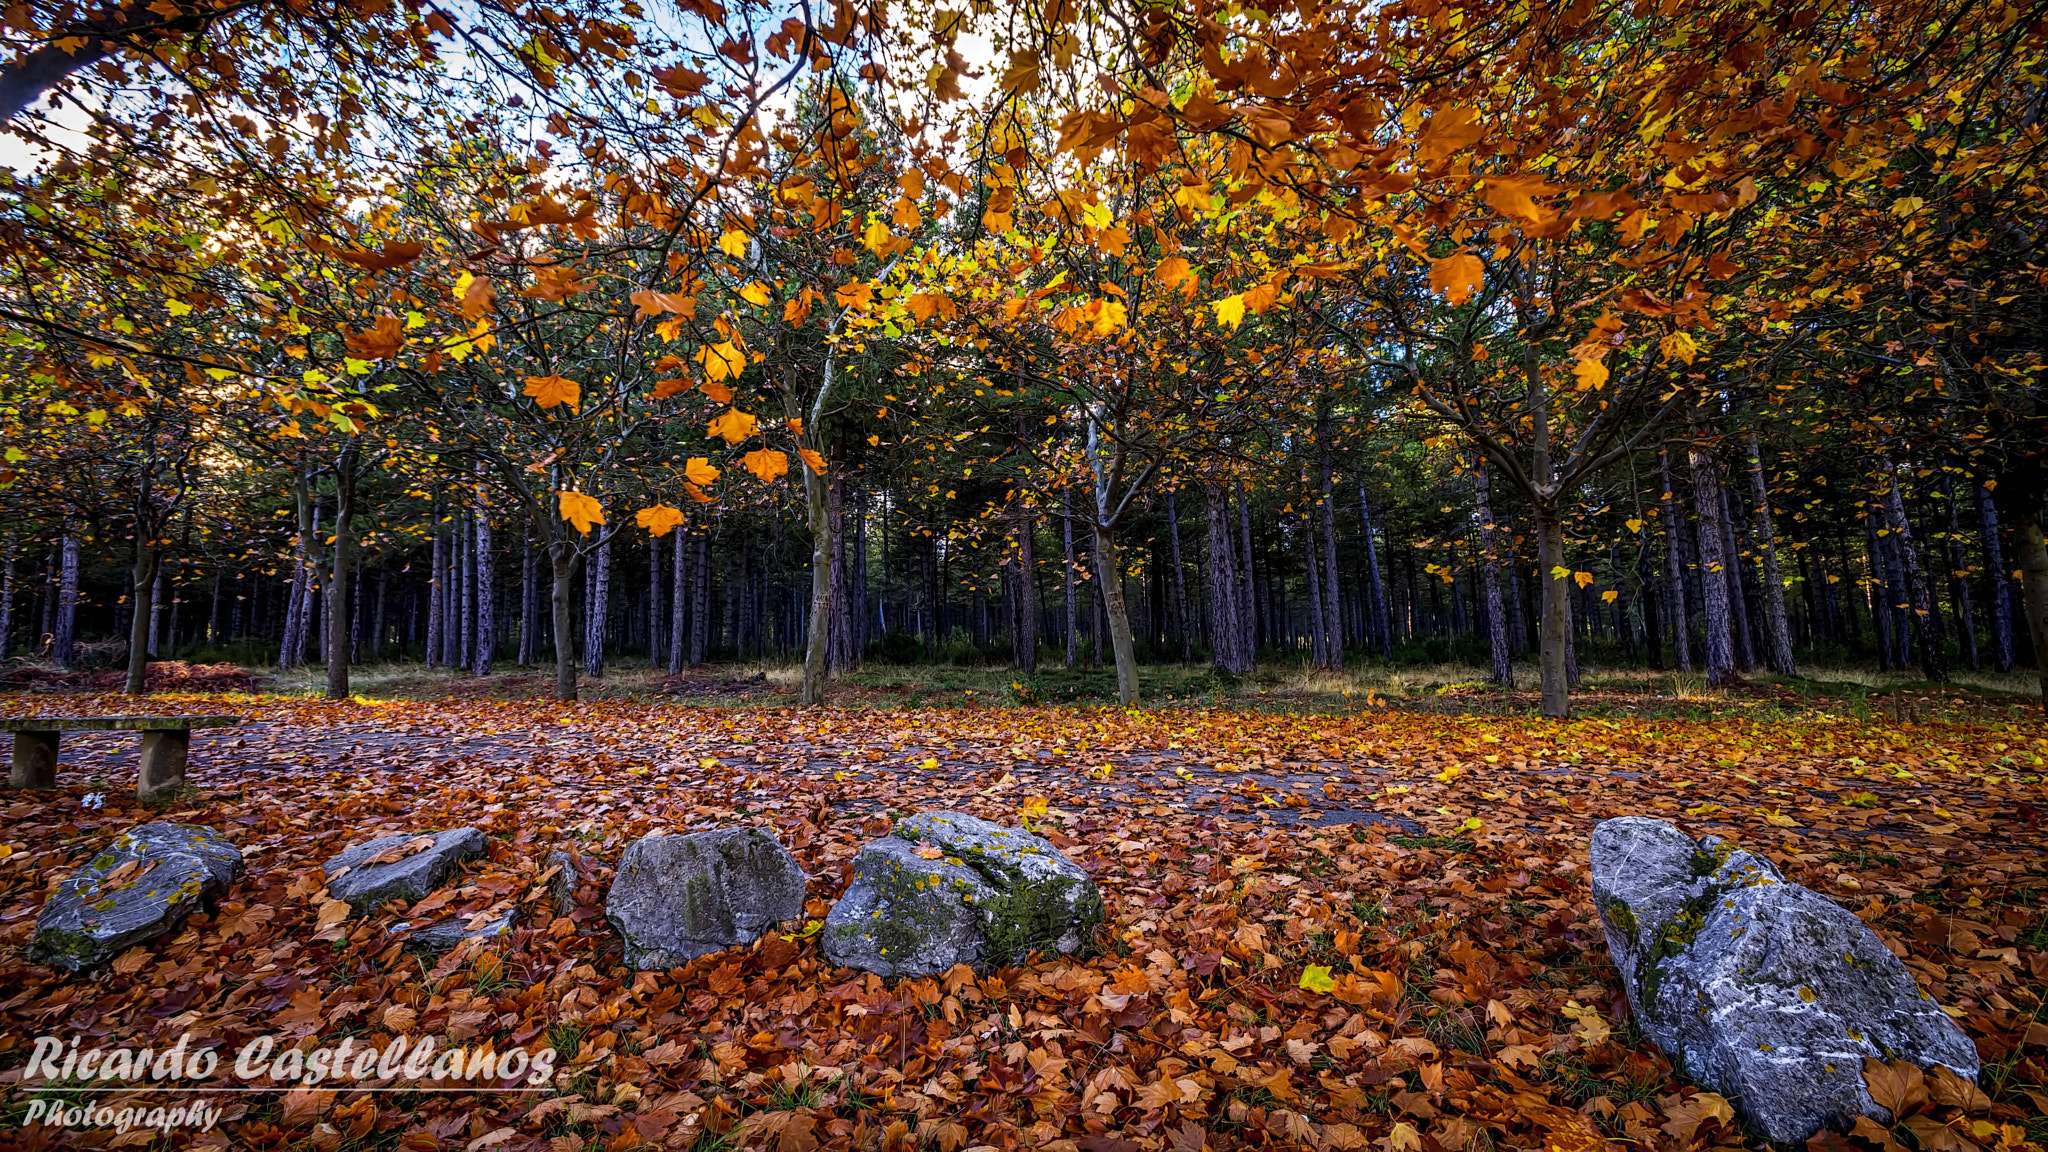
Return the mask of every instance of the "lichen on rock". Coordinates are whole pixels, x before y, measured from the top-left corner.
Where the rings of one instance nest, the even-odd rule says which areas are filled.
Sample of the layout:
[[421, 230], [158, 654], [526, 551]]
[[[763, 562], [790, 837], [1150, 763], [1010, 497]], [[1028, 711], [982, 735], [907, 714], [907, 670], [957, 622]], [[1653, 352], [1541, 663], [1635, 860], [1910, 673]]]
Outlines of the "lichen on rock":
[[937, 974], [961, 963], [979, 969], [1024, 961], [1034, 952], [1085, 953], [1105, 913], [1099, 891], [1087, 872], [1043, 838], [955, 812], [924, 813], [902, 821], [890, 835], [866, 845], [856, 859], [854, 879], [827, 919], [823, 948], [829, 961], [891, 977]]
[[135, 944], [170, 933], [194, 908], [215, 902], [244, 870], [241, 852], [215, 830], [194, 824], [152, 823], [130, 828], [85, 866], [59, 884], [40, 914], [28, 951], [28, 959], [73, 973], [96, 967]]
[[1624, 816], [1597, 825], [1591, 843], [1593, 893], [1614, 961], [1641, 1029], [1700, 1084], [1735, 1101], [1739, 1113], [1762, 1137], [1779, 1142], [1802, 1142], [1824, 1127], [1848, 1127], [1858, 1114], [1888, 1119], [1869, 1094], [1861, 1072], [1864, 1057], [1941, 1065], [1974, 1080], [1980, 1066], [1974, 1045], [1864, 923], [1819, 893], [1787, 881], [1768, 860], [1714, 837], [1697, 844], [1666, 821]]

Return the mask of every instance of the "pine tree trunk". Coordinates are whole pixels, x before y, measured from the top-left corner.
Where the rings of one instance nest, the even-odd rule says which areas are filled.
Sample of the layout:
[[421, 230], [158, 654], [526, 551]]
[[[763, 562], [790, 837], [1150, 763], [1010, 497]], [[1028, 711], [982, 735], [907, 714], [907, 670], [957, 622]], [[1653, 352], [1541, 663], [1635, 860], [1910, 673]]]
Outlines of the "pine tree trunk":
[[476, 632], [471, 669], [476, 676], [489, 676], [494, 661], [497, 638], [496, 579], [493, 554], [493, 534], [486, 511], [480, 500], [475, 522], [473, 550], [476, 592]]
[[[2015, 642], [2011, 604], [2011, 586], [2004, 557], [1997, 510], [1990, 490], [1981, 482], [1973, 485], [1979, 517], [1979, 527], [1989, 581], [1987, 607], [1993, 640], [1994, 666], [2001, 673], [2011, 672], [2015, 665]], [[2048, 657], [2037, 656], [2037, 660], [2048, 661]]]
[[[1241, 550], [1234, 558], [1234, 569], [1239, 575], [1231, 590], [1237, 596], [1238, 650], [1242, 673], [1249, 673], [1254, 669], [1261, 635], [1256, 591], [1249, 496], [1247, 488], [1240, 482], [1236, 491], [1238, 540]], [[1228, 521], [1226, 517], [1226, 536], [1228, 532]]]
[[1760, 558], [1760, 582], [1764, 600], [1768, 663], [1779, 674], [1789, 676], [1797, 674], [1774, 537], [1774, 525], [1763, 468], [1758, 437], [1753, 434], [1748, 439], [1750, 483], [1754, 507], [1754, 535]]
[[1015, 589], [1017, 620], [1013, 637], [1013, 664], [1020, 672], [1035, 673], [1040, 623], [1040, 616], [1035, 577], [1035, 524], [1020, 488], [1013, 498], [1012, 517], [1016, 536]]
[[327, 583], [324, 611], [325, 619], [326, 694], [329, 699], [347, 699], [350, 695], [350, 661], [351, 647], [348, 629], [349, 588], [353, 575], [354, 544], [353, 537], [353, 518], [359, 456], [357, 446], [351, 441], [343, 450], [336, 466], [336, 497], [331, 576]]
[[1480, 530], [1482, 579], [1495, 683], [1511, 689], [1515, 686], [1499, 572], [1499, 531], [1495, 522], [1491, 499], [1490, 468], [1481, 460], [1474, 472], [1476, 507]]
[[1327, 667], [1328, 656], [1324, 627], [1323, 585], [1317, 553], [1317, 535], [1312, 514], [1301, 523], [1301, 542], [1304, 570], [1304, 582], [1308, 598], [1308, 627], [1311, 664], [1317, 668]]
[[1208, 603], [1213, 666], [1235, 674], [1242, 669], [1238, 649], [1242, 634], [1238, 619], [1239, 601], [1235, 568], [1235, 550], [1223, 489], [1216, 483], [1205, 487], [1208, 562], [1205, 566], [1205, 590]]
[[387, 618], [386, 614], [389, 578], [388, 568], [380, 561], [371, 625], [369, 659], [376, 662], [382, 659]]
[[[15, 544], [10, 540], [7, 546], [4, 572], [0, 572], [0, 660], [4, 660], [9, 654], [15, 599], [15, 582], [17, 555]], [[216, 592], [218, 588], [218, 580], [216, 576]], [[216, 593], [216, 606], [219, 599]]]
[[1690, 449], [1695, 509], [1699, 520], [1698, 541], [1707, 678], [1710, 685], [1723, 688], [1735, 680], [1735, 664], [1728, 576], [1733, 560], [1726, 553], [1726, 535], [1722, 521], [1724, 502], [1719, 463], [1710, 448], [1695, 443]]
[[55, 618], [51, 629], [52, 643], [52, 662], [58, 669], [69, 670], [75, 665], [75, 636], [79, 583], [80, 541], [68, 524], [62, 540], [55, 605]]
[[668, 628], [669, 632], [667, 671], [670, 676], [679, 675], [688, 657], [687, 606], [689, 591], [688, 546], [690, 535], [685, 526], [679, 524], [673, 531], [673, 555], [671, 561], [671, 581]]
[[445, 623], [443, 610], [446, 581], [446, 551], [441, 523], [440, 507], [437, 499], [433, 509], [432, 538], [429, 582], [427, 591], [425, 657], [425, 666], [432, 668], [442, 665], [442, 652]]
[[1941, 480], [1942, 494], [1947, 516], [1945, 550], [1950, 566], [1950, 584], [1956, 607], [1958, 631], [1966, 661], [1972, 670], [1981, 669], [1981, 658], [1978, 648], [1974, 607], [1971, 595], [1956, 495], [1949, 474], [1944, 469]]
[[1381, 575], [1373, 522], [1365, 486], [1362, 481], [1359, 488], [1361, 520], [1366, 552], [1366, 571], [1367, 593], [1374, 635], [1371, 642], [1376, 644], [1384, 658], [1392, 658], [1392, 621], [1386, 591]]
[[1728, 487], [1724, 485], [1721, 491], [1721, 528], [1729, 609], [1737, 669], [1743, 672], [1753, 672], [1758, 665], [1748, 602], [1744, 589], [1742, 551], [1735, 530], [1737, 517], [1735, 513], [1736, 503]]
[[1534, 507], [1538, 543], [1538, 577], [1542, 593], [1539, 650], [1542, 715], [1548, 718], [1563, 719], [1570, 714], [1570, 677], [1568, 648], [1571, 639], [1570, 572], [1565, 568], [1561, 520], [1555, 507], [1540, 503]]
[[529, 530], [522, 531], [521, 544], [520, 592], [520, 627], [517, 662], [521, 668], [533, 667], [536, 655], [538, 599], [536, 550]]
[[1945, 638], [1924, 565], [1905, 511], [1901, 486], [1895, 469], [1891, 470], [1889, 491], [1886, 499], [1910, 598], [1910, 617], [1921, 646], [1921, 665], [1925, 678], [1934, 682], [1947, 682], [1950, 678], [1946, 665]]

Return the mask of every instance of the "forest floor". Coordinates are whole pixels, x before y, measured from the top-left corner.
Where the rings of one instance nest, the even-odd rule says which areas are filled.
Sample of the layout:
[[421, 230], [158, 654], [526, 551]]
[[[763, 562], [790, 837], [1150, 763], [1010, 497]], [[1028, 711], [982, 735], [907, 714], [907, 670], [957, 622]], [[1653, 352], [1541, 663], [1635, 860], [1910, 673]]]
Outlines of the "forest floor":
[[[358, 700], [331, 702], [282, 693], [160, 696], [149, 710], [242, 713], [244, 727], [193, 733], [191, 791], [168, 806], [134, 801], [132, 734], [66, 735], [56, 792], [0, 797], [0, 1142], [25, 1148], [127, 1145], [344, 1149], [840, 1148], [1169, 1152], [1258, 1147], [1454, 1152], [1523, 1148], [1592, 1152], [1613, 1139], [1664, 1152], [1749, 1143], [1722, 1102], [1688, 1082], [1635, 1030], [1589, 896], [1585, 849], [1594, 822], [1618, 814], [1654, 815], [1755, 848], [1869, 922], [1979, 1045], [1989, 1106], [1910, 1105], [1880, 1145], [1836, 1138], [1818, 1147], [1949, 1152], [2048, 1145], [2048, 785], [2048, 726], [2017, 696], [1948, 687], [1763, 685], [1717, 699], [1608, 688], [1614, 704], [1564, 723], [1432, 705], [1473, 690], [1456, 678], [1395, 696], [1359, 685], [1307, 707], [1257, 709], [1215, 699], [1144, 710], [1029, 704], [964, 670], [912, 709], [890, 671], [859, 673], [847, 707], [802, 711], [774, 706], [785, 685], [771, 669], [705, 674], [671, 696], [660, 676], [620, 671], [618, 696], [560, 706], [512, 675], [426, 700], [429, 680], [371, 669]], [[825, 963], [815, 934], [863, 842], [919, 809], [955, 809], [1040, 830], [1102, 885], [1111, 920], [1093, 956], [891, 984]], [[11, 1087], [34, 1036], [81, 1033], [92, 1043], [163, 1047], [187, 1032], [235, 1052], [248, 1037], [285, 1032], [317, 1043], [430, 1034], [473, 1045], [553, 1044], [565, 1065], [558, 1094], [328, 1091], [222, 1095], [223, 1124], [199, 1138], [19, 1128], [35, 1090]], [[664, 973], [633, 973], [609, 931], [584, 935], [548, 895], [546, 856], [560, 846], [608, 864], [636, 837], [748, 823], [769, 826], [812, 876], [806, 926]], [[67, 979], [23, 957], [47, 889], [132, 824], [163, 819], [210, 824], [239, 845], [249, 867], [215, 912], [87, 977]], [[518, 929], [492, 951], [421, 961], [386, 936], [402, 910], [322, 925], [323, 861], [355, 841], [468, 823], [490, 839], [442, 905], [454, 912], [518, 911]], [[136, 712], [118, 695], [0, 696], [6, 714]]]

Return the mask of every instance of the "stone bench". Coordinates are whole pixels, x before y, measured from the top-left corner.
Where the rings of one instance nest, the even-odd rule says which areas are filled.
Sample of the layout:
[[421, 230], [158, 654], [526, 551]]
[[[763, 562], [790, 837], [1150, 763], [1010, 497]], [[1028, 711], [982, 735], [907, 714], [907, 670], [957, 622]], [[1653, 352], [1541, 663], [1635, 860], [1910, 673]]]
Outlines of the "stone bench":
[[9, 785], [17, 789], [44, 789], [54, 787], [60, 734], [69, 731], [138, 731], [143, 735], [137, 787], [138, 798], [149, 799], [173, 792], [184, 784], [191, 729], [235, 726], [243, 722], [243, 717], [231, 715], [181, 716], [32, 717], [0, 719], [0, 731], [13, 731], [14, 743]]

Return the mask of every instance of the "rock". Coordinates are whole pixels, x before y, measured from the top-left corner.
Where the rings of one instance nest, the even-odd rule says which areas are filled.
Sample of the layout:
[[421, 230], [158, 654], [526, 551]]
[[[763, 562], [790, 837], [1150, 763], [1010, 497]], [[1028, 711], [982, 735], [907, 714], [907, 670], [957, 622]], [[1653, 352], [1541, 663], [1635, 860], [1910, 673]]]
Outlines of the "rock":
[[680, 836], [647, 836], [629, 846], [622, 855], [606, 901], [606, 917], [622, 938], [626, 963], [637, 969], [667, 969], [707, 954], [754, 942], [775, 924], [802, 917], [807, 879], [799, 864], [767, 830], [754, 827], [723, 829]]
[[[890, 977], [937, 974], [963, 963], [978, 969], [1023, 962], [1032, 952], [1080, 953], [1089, 947], [1105, 913], [1100, 893], [1086, 871], [1041, 837], [955, 812], [922, 813], [900, 822], [891, 835], [866, 845], [856, 859], [854, 879], [827, 918], [822, 945], [828, 961]], [[936, 851], [936, 859], [919, 854], [920, 842]]]
[[[471, 826], [436, 832], [394, 834], [355, 845], [324, 863], [329, 895], [350, 904], [359, 913], [368, 913], [391, 899], [416, 901], [429, 895], [455, 873], [462, 862], [485, 851], [485, 835]], [[421, 839], [431, 839], [431, 843], [408, 855], [399, 855], [409, 843]]]
[[152, 823], [128, 829], [103, 852], [60, 884], [41, 912], [28, 951], [29, 960], [75, 973], [104, 963], [134, 944], [172, 932], [196, 906], [210, 906], [244, 870], [240, 851], [213, 829], [195, 825]]
[[447, 952], [469, 940], [486, 940], [508, 935], [514, 926], [514, 910], [508, 908], [475, 928], [469, 927], [469, 917], [459, 916], [414, 925], [407, 922], [395, 923], [388, 931], [389, 935], [411, 932], [404, 945], [409, 950], [437, 955]]
[[1732, 1100], [1743, 1119], [1769, 1141], [1800, 1144], [1824, 1127], [1847, 1128], [1859, 1114], [1888, 1122], [1891, 1116], [1870, 1097], [1862, 1076], [1865, 1057], [1944, 1066], [1971, 1081], [1979, 1074], [1979, 1054], [1965, 1033], [1916, 984], [1908, 970], [1857, 917], [1817, 892], [1786, 881], [1768, 861], [1711, 837], [1697, 844], [1665, 821], [1625, 816], [1598, 824], [1591, 843], [1592, 887], [1611, 951], [1639, 1025], [1695, 1082]]

